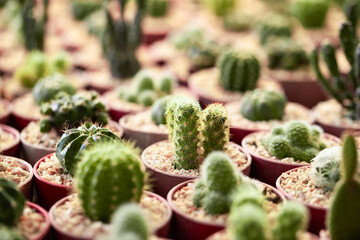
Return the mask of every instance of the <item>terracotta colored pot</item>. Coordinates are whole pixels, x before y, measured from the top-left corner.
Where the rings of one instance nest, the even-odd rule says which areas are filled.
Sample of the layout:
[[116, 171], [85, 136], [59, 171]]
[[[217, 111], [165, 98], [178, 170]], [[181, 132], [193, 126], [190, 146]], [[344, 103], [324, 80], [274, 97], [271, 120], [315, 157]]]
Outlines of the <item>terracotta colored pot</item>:
[[[211, 235], [207, 238], [205, 239], [208, 240], [214, 240], [214, 237], [219, 234], [221, 235], [221, 236], [225, 234], [226, 231], [225, 230], [221, 230], [221, 231], [215, 233]], [[311, 233], [307, 233], [310, 235], [310, 239], [308, 240], [318, 240], [319, 238], [318, 236]], [[230, 240], [229, 238], [228, 240]]]
[[[248, 135], [242, 140], [242, 144], [243, 148], [251, 154], [253, 161], [251, 171], [251, 177], [255, 178], [265, 183], [275, 186], [277, 178], [284, 172], [295, 168], [309, 165], [310, 164], [298, 163], [292, 163], [282, 162], [278, 160], [275, 160], [261, 156], [255, 153], [246, 147], [247, 139], [259, 132], [255, 132]], [[341, 140], [334, 136], [325, 133], [324, 136], [332, 140], [337, 143], [341, 143]]]
[[147, 132], [130, 128], [127, 127], [125, 123], [128, 119], [130, 115], [129, 113], [129, 115], [122, 117], [119, 122], [124, 132], [125, 137], [128, 139], [136, 142], [136, 145], [142, 149], [144, 149], [149, 146], [157, 142], [168, 139], [168, 135], [167, 133], [163, 133]]
[[8, 123], [11, 111], [11, 105], [9, 101], [5, 99], [0, 99], [0, 105], [4, 106], [5, 110], [4, 112], [0, 114], [0, 124], [6, 124]]
[[[152, 180], [153, 191], [161, 196], [166, 197], [169, 191], [175, 186], [183, 182], [197, 178], [196, 176], [181, 175], [170, 173], [165, 172], [158, 169], [148, 163], [145, 159], [149, 148], [146, 148], [143, 152], [141, 157], [142, 161], [146, 167], [146, 170], [149, 174]], [[242, 171], [245, 175], [250, 176], [250, 169], [252, 160], [251, 157], [243, 148], [236, 144], [237, 148], [247, 156], [248, 161], [244, 167]]]
[[[212, 234], [219, 231], [224, 229], [225, 225], [220, 223], [208, 222], [199, 220], [187, 215], [180, 210], [176, 207], [172, 200], [174, 193], [186, 185], [195, 180], [189, 180], [178, 185], [171, 189], [167, 196], [167, 200], [174, 213], [173, 221], [172, 225], [175, 239], [197, 240], [201, 240], [205, 239]], [[282, 201], [286, 201], [285, 197], [275, 188], [266, 184], [263, 185], [270, 187], [282, 200]]]
[[18, 130], [9, 126], [2, 124], [0, 124], [0, 127], [3, 131], [8, 133], [14, 136], [15, 137], [15, 141], [9, 146], [1, 150], [1, 153], [4, 155], [10, 156], [17, 157], [19, 153], [20, 137]]
[[[312, 233], [318, 234], [320, 230], [324, 229], [325, 227], [326, 218], [327, 210], [329, 208], [322, 207], [307, 203], [304, 201], [295, 198], [289, 194], [281, 187], [280, 183], [282, 179], [280, 175], [276, 181], [276, 186], [277, 188], [287, 199], [296, 201], [301, 203], [307, 207], [310, 213], [309, 231], [314, 232]], [[290, 170], [291, 171], [296, 171], [301, 167]]]
[[[51, 209], [50, 208], [49, 215], [52, 228], [53, 227], [55, 235], [57, 240], [91, 240], [94, 238], [88, 237], [79, 237], [70, 233], [63, 231], [61, 227], [55, 221], [55, 217], [54, 213], [55, 209], [56, 208], [64, 203], [71, 196], [68, 196], [64, 198], [55, 203]], [[169, 235], [170, 231], [170, 221], [172, 217], [172, 210], [166, 200], [158, 195], [148, 191], [144, 191], [144, 194], [146, 194], [159, 200], [166, 206], [167, 210], [167, 215], [165, 220], [163, 224], [156, 229], [154, 231], [157, 236], [162, 237], [166, 237]]]
[[45, 225], [44, 229], [40, 232], [39, 231], [38, 235], [35, 237], [28, 240], [45, 240], [49, 238], [50, 226], [50, 220], [47, 212], [42, 208], [36, 204], [29, 202], [25, 203], [31, 208], [37, 210], [35, 211], [39, 213], [44, 217], [45, 221]]
[[[19, 131], [23, 130], [30, 122], [35, 121], [35, 122], [40, 120], [41, 119], [37, 117], [33, 117], [25, 115], [21, 112], [21, 110], [16, 109], [13, 107], [12, 110], [12, 114], [14, 122], [14, 123]], [[16, 102], [20, 100], [19, 99], [15, 99], [13, 102], [13, 106], [14, 106], [15, 106]]]

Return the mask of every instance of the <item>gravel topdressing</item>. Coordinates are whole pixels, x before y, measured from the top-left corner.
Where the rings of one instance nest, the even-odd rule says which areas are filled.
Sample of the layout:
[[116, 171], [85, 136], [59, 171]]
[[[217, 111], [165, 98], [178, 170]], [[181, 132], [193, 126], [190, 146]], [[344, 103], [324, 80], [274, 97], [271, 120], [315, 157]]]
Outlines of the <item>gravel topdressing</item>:
[[53, 128], [48, 132], [43, 134], [40, 130], [40, 126], [38, 122], [31, 122], [24, 128], [21, 134], [27, 142], [33, 145], [41, 146], [42, 147], [51, 148], [55, 149], [57, 143], [60, 139], [61, 136], [59, 135], [57, 131]]
[[[196, 177], [200, 175], [199, 169], [192, 169], [188, 170], [182, 169], [175, 169], [173, 163], [172, 159], [173, 155], [172, 146], [171, 142], [167, 141], [162, 141], [148, 147], [146, 150], [146, 155], [144, 155], [143, 161], [145, 161], [150, 165], [158, 170], [162, 172], [185, 176], [191, 176]], [[229, 143], [229, 147], [226, 152], [234, 162], [239, 169], [243, 170], [248, 161], [246, 155], [238, 149], [234, 143]]]
[[9, 147], [13, 144], [16, 140], [15, 136], [12, 134], [7, 132], [0, 128], [0, 151]]
[[303, 120], [307, 122], [311, 122], [310, 112], [305, 108], [301, 105], [296, 103], [287, 103], [284, 111], [284, 115], [282, 120], [257, 121], [252, 121], [247, 119], [241, 115], [240, 110], [240, 102], [234, 102], [224, 105], [228, 111], [230, 120], [231, 126], [236, 127], [248, 129], [266, 130], [270, 130], [273, 126], [292, 120]]
[[44, 217], [34, 209], [30, 208], [29, 206], [25, 206], [23, 213], [18, 222], [17, 227], [20, 231], [22, 235], [26, 237], [26, 239], [33, 239], [38, 236], [39, 232], [43, 230], [46, 226], [46, 223]]
[[150, 110], [142, 112], [133, 114], [131, 114], [126, 116], [126, 121], [124, 121], [124, 126], [130, 129], [137, 130], [135, 131], [140, 131], [152, 133], [160, 133], [167, 134], [168, 130], [166, 125], [157, 125], [152, 121], [151, 116], [151, 110]]
[[24, 183], [29, 177], [30, 173], [25, 167], [18, 163], [18, 162], [15, 158], [4, 156], [0, 156], [0, 178], [3, 178], [8, 179], [14, 181], [16, 184], [20, 185]]

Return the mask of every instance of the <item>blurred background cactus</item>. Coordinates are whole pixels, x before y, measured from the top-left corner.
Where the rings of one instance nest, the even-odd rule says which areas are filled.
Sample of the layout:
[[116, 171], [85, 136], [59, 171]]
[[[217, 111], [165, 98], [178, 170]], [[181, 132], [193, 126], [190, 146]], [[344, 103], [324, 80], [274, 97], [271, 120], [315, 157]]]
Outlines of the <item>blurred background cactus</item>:
[[257, 31], [262, 45], [266, 44], [268, 40], [272, 37], [291, 37], [292, 31], [292, 27], [289, 21], [285, 16], [279, 15], [272, 13], [268, 13], [260, 19], [257, 25]]
[[165, 124], [166, 124], [166, 106], [169, 100], [170, 100], [170, 96], [166, 96], [156, 100], [152, 106], [151, 111], [151, 116], [152, 120], [156, 125]]
[[97, 0], [72, 0], [71, 3], [71, 7], [73, 15], [75, 19], [80, 21], [83, 20], [94, 12], [100, 9], [101, 9], [101, 1]]
[[2, 239], [7, 240], [25, 240], [25, 237], [21, 235], [20, 231], [15, 227], [11, 227], [0, 224], [0, 236], [2, 236]]
[[147, 0], [146, 4], [146, 8], [147, 12], [150, 16], [158, 18], [159, 17], [163, 17], [167, 14], [169, 6], [168, 7], [169, 3], [168, 0]]
[[328, 10], [329, 5], [329, 1], [327, 0], [296, 0], [296, 1], [290, 3], [290, 10], [293, 15], [293, 16], [297, 18], [304, 28], [321, 28], [324, 24]]
[[237, 0], [203, 0], [205, 5], [215, 14], [218, 16], [223, 16], [227, 14], [234, 9], [237, 3]]

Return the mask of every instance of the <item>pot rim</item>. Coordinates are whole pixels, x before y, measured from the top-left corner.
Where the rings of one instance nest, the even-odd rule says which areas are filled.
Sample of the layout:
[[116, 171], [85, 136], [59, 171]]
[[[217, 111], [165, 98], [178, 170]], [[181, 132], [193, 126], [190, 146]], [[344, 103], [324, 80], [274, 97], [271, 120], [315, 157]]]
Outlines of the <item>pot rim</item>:
[[43, 216], [46, 224], [46, 226], [43, 231], [39, 231], [41, 232], [37, 236], [29, 240], [40, 240], [44, 239], [44, 238], [48, 233], [50, 229], [50, 225], [51, 225], [49, 216], [46, 210], [45, 210], [40, 206], [34, 203], [27, 201], [26, 203], [30, 208], [34, 209]]
[[0, 124], [0, 128], [4, 131], [8, 133], [9, 133], [15, 137], [15, 141], [12, 144], [5, 148], [0, 151], [1, 152], [3, 152], [15, 147], [16, 146], [20, 144], [20, 134], [18, 130], [14, 128], [4, 124]]

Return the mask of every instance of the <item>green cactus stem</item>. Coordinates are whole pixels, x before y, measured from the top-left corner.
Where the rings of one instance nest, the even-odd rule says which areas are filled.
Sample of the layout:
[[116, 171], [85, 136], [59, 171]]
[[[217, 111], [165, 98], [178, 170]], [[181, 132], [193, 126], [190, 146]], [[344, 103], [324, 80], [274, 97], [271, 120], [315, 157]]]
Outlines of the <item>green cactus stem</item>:
[[328, 10], [329, 5], [329, 1], [325, 0], [298, 0], [296, 1], [291, 3], [290, 8], [290, 10], [294, 17], [296, 17], [300, 22], [304, 28], [321, 28], [324, 24]]
[[171, 97], [170, 96], [166, 96], [156, 100], [152, 106], [151, 111], [151, 117], [153, 122], [157, 125], [166, 124], [166, 106]]
[[223, 21], [223, 25], [226, 30], [237, 32], [242, 32], [250, 30], [252, 28], [254, 19], [250, 16], [246, 14], [242, 13], [235, 13], [227, 15], [222, 19]]
[[88, 17], [90, 15], [94, 12], [101, 9], [101, 2], [97, 1], [98, 0], [92, 1], [94, 0], [88, 1], [90, 0], [72, 0], [71, 3], [71, 8], [73, 15], [76, 20], [81, 21]]
[[146, 4], [146, 8], [149, 15], [156, 18], [163, 17], [167, 14], [168, 10], [168, 4], [169, 6], [168, 0], [148, 0]]
[[266, 44], [268, 40], [272, 37], [285, 37], [283, 38], [291, 37], [292, 32], [292, 28], [290, 24], [288, 19], [280, 15], [272, 13], [265, 15], [258, 24], [257, 31], [259, 35], [261, 44], [264, 45]]

